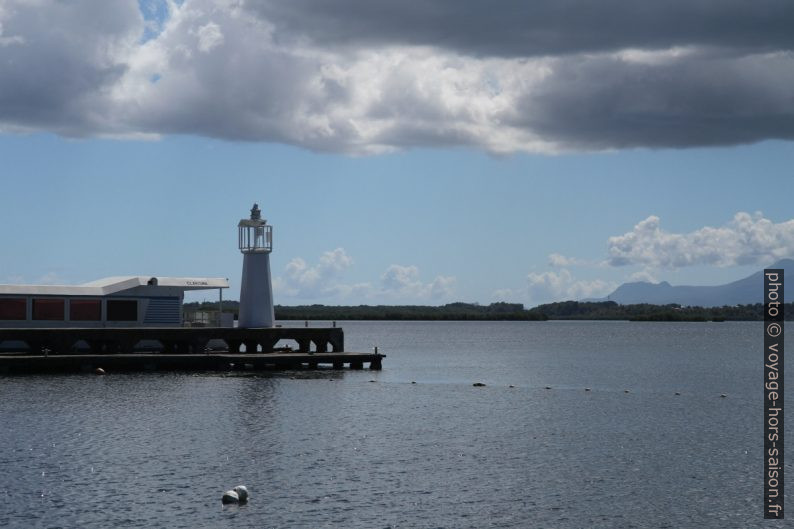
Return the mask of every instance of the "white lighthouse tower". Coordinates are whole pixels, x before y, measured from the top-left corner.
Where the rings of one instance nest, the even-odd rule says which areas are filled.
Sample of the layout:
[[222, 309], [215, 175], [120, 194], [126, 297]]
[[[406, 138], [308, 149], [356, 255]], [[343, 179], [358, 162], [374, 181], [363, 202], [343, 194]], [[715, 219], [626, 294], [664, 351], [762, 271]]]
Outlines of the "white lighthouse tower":
[[274, 312], [269, 255], [272, 250], [272, 226], [268, 225], [265, 219], [261, 219], [261, 212], [257, 204], [253, 204], [251, 211], [250, 219], [241, 219], [238, 225], [239, 248], [243, 255], [243, 264], [238, 324], [239, 328], [258, 328], [274, 326]]

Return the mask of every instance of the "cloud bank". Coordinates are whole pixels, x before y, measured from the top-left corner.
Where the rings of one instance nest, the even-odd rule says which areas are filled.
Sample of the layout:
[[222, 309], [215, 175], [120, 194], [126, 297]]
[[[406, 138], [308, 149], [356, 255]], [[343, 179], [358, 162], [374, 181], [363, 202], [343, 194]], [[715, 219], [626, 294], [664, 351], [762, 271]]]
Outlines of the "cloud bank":
[[608, 238], [608, 261], [611, 266], [643, 265], [648, 267], [671, 269], [699, 265], [727, 266], [740, 265], [769, 265], [777, 259], [794, 257], [794, 219], [777, 223], [763, 217], [760, 212], [753, 214], [739, 211], [729, 223], [720, 227], [704, 227], [688, 233], [672, 233], [662, 230], [660, 217], [651, 216], [640, 222], [628, 233]]
[[508, 288], [495, 290], [490, 297], [495, 301], [505, 301], [520, 302], [530, 307], [536, 306], [540, 304], [570, 300], [579, 300], [605, 296], [619, 285], [614, 282], [601, 279], [582, 279], [575, 277], [567, 268], [562, 268], [556, 271], [550, 271], [541, 273], [533, 272], [528, 273], [526, 277], [526, 284], [520, 288]]
[[566, 300], [579, 300], [587, 298], [603, 296], [616, 288], [617, 284], [602, 279], [586, 280], [576, 279], [569, 270], [563, 268], [557, 272], [529, 273], [527, 277], [527, 293], [532, 305], [550, 302]]
[[404, 266], [395, 264], [388, 267], [381, 277], [381, 284], [384, 292], [406, 297], [438, 300], [450, 298], [454, 291], [455, 278], [451, 276], [438, 276], [429, 283], [423, 283], [420, 279], [419, 269], [415, 266]]
[[569, 267], [597, 268], [602, 270], [606, 267], [642, 267], [623, 277], [629, 281], [657, 282], [661, 271], [694, 266], [767, 266], [781, 259], [794, 257], [794, 219], [776, 223], [760, 213], [737, 212], [731, 221], [720, 227], [706, 226], [687, 233], [673, 233], [662, 229], [660, 217], [652, 215], [636, 224], [630, 232], [607, 238], [607, 260], [590, 261], [553, 253], [548, 256], [548, 266], [555, 269], [547, 272], [531, 272], [527, 274], [525, 287], [495, 290], [490, 297], [494, 300], [528, 301], [530, 306], [549, 302], [604, 297], [619, 286], [615, 281], [600, 278], [580, 279], [570, 272]]
[[0, 0], [0, 132], [50, 131], [64, 136], [149, 137], [171, 134], [190, 134], [232, 140], [285, 143], [317, 151], [368, 154], [413, 147], [467, 146], [498, 153], [592, 151], [637, 147], [661, 148], [735, 144], [794, 137], [794, 31], [794, 12], [786, 0], [675, 0], [661, 4], [647, 0], [500, 2], [345, 0], [187, 0], [183, 2], [119, 0], [113, 2], [36, 0]]
[[455, 277], [439, 275], [429, 282], [423, 282], [418, 266], [393, 264], [388, 266], [381, 276], [379, 285], [366, 282], [352, 284], [344, 282], [344, 272], [353, 266], [354, 262], [342, 247], [323, 253], [316, 264], [310, 265], [302, 258], [296, 257], [289, 261], [283, 273], [274, 279], [274, 289], [281, 295], [298, 300], [314, 300], [331, 298], [352, 300], [357, 303], [362, 300], [373, 301], [379, 304], [385, 300], [407, 302], [436, 302], [449, 301], [454, 293]]
[[323, 253], [317, 264], [309, 266], [303, 258], [297, 257], [289, 261], [285, 268], [285, 273], [275, 279], [276, 288], [288, 296], [308, 298], [317, 298], [349, 293], [354, 288], [340, 283], [340, 278], [343, 272], [353, 265], [353, 260], [342, 247], [337, 249]]

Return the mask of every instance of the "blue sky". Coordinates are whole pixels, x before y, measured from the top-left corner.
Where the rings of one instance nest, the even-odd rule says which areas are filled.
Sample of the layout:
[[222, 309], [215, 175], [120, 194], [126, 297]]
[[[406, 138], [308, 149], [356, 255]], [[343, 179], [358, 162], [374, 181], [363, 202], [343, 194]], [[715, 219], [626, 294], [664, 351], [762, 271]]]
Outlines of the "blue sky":
[[[227, 276], [233, 285], [227, 297], [236, 298], [242, 259], [236, 248], [236, 223], [256, 201], [274, 228], [273, 271], [277, 303], [375, 304], [516, 301], [530, 306], [547, 301], [604, 296], [625, 280], [667, 280], [675, 284], [717, 284], [737, 279], [794, 252], [792, 102], [777, 88], [792, 72], [787, 37], [764, 36], [768, 41], [730, 43], [730, 26], [677, 42], [661, 33], [652, 44], [621, 40], [619, 23], [610, 39], [595, 35], [576, 50], [558, 50], [558, 40], [518, 42], [496, 35], [481, 42], [466, 37], [467, 18], [453, 19], [462, 29], [443, 43], [399, 17], [353, 22], [344, 38], [311, 17], [310, 5], [263, 2], [251, 12], [232, 12], [226, 2], [188, 0], [182, 3], [147, 2], [95, 13], [94, 27], [84, 28], [83, 4], [51, 6], [63, 31], [43, 39], [46, 15], [15, 1], [0, 20], [0, 84], [0, 164], [2, 188], [0, 282], [75, 283], [121, 274]], [[244, 36], [271, 38], [263, 49], [246, 49]], [[112, 57], [91, 38], [118, 39]], [[714, 82], [681, 74], [707, 68]], [[699, 46], [721, 48], [720, 57], [699, 51]], [[732, 5], [737, 24], [744, 23], [740, 4]], [[648, 79], [626, 92], [626, 79]], [[24, 66], [48, 62], [61, 66], [49, 69]], [[372, 24], [384, 26], [376, 35], [365, 33]], [[555, 28], [562, 36], [580, 26]], [[481, 3], [468, 4], [474, 18]]]
[[[485, 303], [504, 298], [530, 304], [554, 298], [530, 298], [527, 274], [571, 272], [569, 283], [603, 281], [607, 285], [591, 295], [600, 295], [648, 267], [641, 265], [612, 266], [602, 263], [608, 259], [608, 238], [630, 232], [637, 223], [655, 214], [665, 231], [680, 234], [729, 225], [737, 212], [758, 212], [775, 224], [791, 220], [794, 148], [790, 143], [770, 142], [745, 147], [626, 152], [557, 156], [520, 154], [497, 157], [470, 150], [418, 150], [368, 157], [310, 153], [294, 147], [231, 142], [191, 137], [166, 138], [158, 141], [68, 140], [45, 134], [0, 136], [4, 192], [2, 243], [4, 254], [0, 275], [3, 281], [80, 283], [110, 274], [228, 276], [233, 286], [229, 296], [236, 297], [242, 257], [236, 249], [236, 225], [256, 200], [275, 230], [274, 275], [286, 281], [289, 262], [300, 257], [308, 268], [317, 267], [323, 254], [341, 248], [348, 260], [323, 272], [322, 283], [278, 290], [277, 302], [370, 303], [473, 301]], [[740, 277], [760, 267], [755, 263], [744, 266], [697, 265], [677, 267], [651, 267], [652, 276], [675, 283], [714, 284]], [[408, 283], [404, 290], [384, 287], [384, 275], [391, 265], [417, 268], [417, 273], [398, 279]], [[445, 295], [434, 297], [424, 291], [438, 276], [454, 278]], [[562, 266], [549, 265], [549, 256], [556, 253], [583, 262]], [[371, 288], [347, 293], [343, 287], [369, 282]]]

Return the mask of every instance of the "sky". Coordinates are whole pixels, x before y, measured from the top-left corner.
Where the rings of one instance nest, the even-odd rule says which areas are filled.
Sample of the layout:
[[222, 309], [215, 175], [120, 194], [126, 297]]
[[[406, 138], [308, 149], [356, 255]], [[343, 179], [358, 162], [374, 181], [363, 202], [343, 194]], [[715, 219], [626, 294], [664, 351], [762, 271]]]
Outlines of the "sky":
[[[604, 297], [624, 281], [668, 281], [673, 284], [722, 284], [794, 255], [794, 32], [794, 10], [787, 1], [696, 0], [661, 2], [630, 0], [581, 1], [345, 0], [255, 0], [113, 1], [0, 0], [0, 283], [76, 284], [111, 275], [205, 276], [230, 278], [228, 298], [237, 299], [242, 258], [237, 248], [237, 223], [257, 201], [274, 230], [272, 265], [276, 304], [383, 304], [511, 301], [533, 306], [543, 302]], [[190, 299], [214, 299], [215, 293], [198, 293]]]

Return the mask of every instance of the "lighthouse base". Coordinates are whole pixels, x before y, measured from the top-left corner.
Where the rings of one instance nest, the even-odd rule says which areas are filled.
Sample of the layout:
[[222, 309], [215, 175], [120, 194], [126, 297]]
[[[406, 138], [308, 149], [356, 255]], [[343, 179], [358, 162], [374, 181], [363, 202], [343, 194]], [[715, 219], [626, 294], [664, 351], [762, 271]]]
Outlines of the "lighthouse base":
[[273, 327], [275, 322], [271, 280], [269, 252], [249, 252], [244, 254], [238, 323], [239, 328], [258, 328]]

